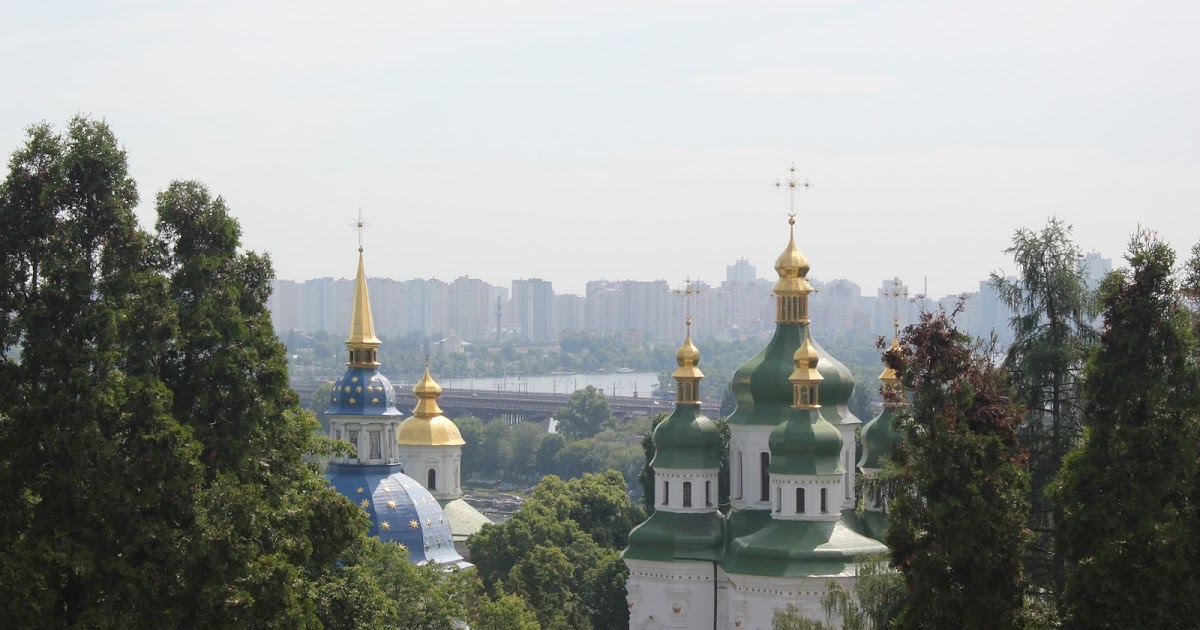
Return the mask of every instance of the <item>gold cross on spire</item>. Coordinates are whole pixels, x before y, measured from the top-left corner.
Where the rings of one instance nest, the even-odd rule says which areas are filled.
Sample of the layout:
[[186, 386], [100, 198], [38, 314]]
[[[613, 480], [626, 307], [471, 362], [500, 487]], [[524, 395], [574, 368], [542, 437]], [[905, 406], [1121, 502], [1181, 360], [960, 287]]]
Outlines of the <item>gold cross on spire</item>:
[[372, 225], [366, 222], [365, 221], [360, 207], [358, 213], [358, 217], [356, 221], [349, 224], [351, 228], [357, 231], [358, 235], [359, 252], [363, 252], [363, 233], [367, 227]]
[[891, 288], [885, 289], [884, 295], [891, 298], [893, 309], [893, 316], [894, 338], [898, 338], [899, 322], [899, 299], [908, 297], [908, 288], [904, 287], [902, 281], [896, 276], [891, 282]]
[[675, 289], [674, 292], [683, 296], [685, 300], [685, 306], [686, 322], [690, 329], [691, 317], [691, 305], [693, 296], [701, 294], [699, 288], [693, 288], [694, 284], [689, 275], [685, 282], [684, 288], [679, 289]]
[[796, 213], [794, 207], [795, 193], [798, 188], [806, 190], [813, 185], [806, 179], [801, 181], [797, 178], [795, 165], [793, 162], [788, 169], [788, 174], [786, 179], [777, 179], [773, 184], [777, 190], [781, 190], [786, 187], [789, 192], [789, 218], [794, 220]]

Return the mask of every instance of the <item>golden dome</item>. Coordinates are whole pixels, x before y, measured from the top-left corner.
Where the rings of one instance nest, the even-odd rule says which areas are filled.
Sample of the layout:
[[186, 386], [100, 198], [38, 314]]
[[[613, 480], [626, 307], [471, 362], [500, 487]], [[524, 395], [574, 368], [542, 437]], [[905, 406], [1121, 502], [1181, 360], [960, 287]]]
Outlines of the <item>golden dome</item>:
[[686, 320], [687, 330], [685, 340], [677, 352], [676, 358], [678, 367], [673, 374], [673, 378], [704, 378], [698, 366], [701, 357], [700, 352], [693, 342], [690, 336], [690, 326], [691, 324], [690, 317]]
[[795, 221], [794, 217], [789, 217], [790, 235], [789, 243], [782, 254], [777, 258], [774, 266], [780, 278], [802, 278], [806, 276], [810, 269], [807, 259], [797, 248], [794, 238], [794, 227]]
[[804, 339], [800, 346], [793, 355], [794, 369], [788, 380], [793, 383], [802, 382], [818, 382], [823, 380], [817, 367], [819, 360], [819, 356], [810, 336], [806, 332]]
[[465, 444], [460, 432], [455, 424], [449, 419], [441, 415], [430, 418], [425, 418], [414, 416], [407, 419], [401, 424], [398, 430], [397, 442], [401, 445], [436, 446], [457, 446]]
[[772, 289], [776, 295], [797, 294], [806, 294], [812, 292], [812, 288], [806, 279], [810, 268], [808, 260], [797, 248], [794, 237], [795, 217], [789, 217], [790, 235], [788, 244], [784, 251], [777, 259], [774, 266], [780, 278]]
[[437, 446], [454, 446], [466, 444], [457, 427], [450, 419], [446, 418], [436, 400], [442, 393], [442, 388], [432, 377], [427, 366], [424, 373], [412, 391], [418, 400], [413, 411], [414, 415], [401, 423], [398, 431], [397, 442], [402, 445]]

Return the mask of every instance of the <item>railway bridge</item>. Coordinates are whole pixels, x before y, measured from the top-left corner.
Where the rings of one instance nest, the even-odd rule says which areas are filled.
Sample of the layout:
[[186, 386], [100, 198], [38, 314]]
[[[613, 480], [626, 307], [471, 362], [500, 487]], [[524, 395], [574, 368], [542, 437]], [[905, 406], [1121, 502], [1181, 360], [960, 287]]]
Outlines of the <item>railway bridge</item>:
[[[438, 403], [450, 418], [473, 416], [486, 420], [503, 419], [513, 424], [523, 421], [545, 422], [558, 409], [567, 405], [571, 393], [546, 393], [457, 389], [444, 389]], [[660, 413], [668, 413], [674, 408], [674, 401], [648, 397], [626, 396], [606, 396], [612, 413], [618, 418], [641, 417], [651, 417]], [[315, 389], [325, 381], [292, 381], [292, 387], [303, 401], [310, 400]], [[409, 389], [396, 388], [397, 408], [403, 411], [411, 410], [416, 405], [416, 398]], [[719, 407], [718, 401], [709, 400], [701, 403], [704, 414], [715, 418]]]

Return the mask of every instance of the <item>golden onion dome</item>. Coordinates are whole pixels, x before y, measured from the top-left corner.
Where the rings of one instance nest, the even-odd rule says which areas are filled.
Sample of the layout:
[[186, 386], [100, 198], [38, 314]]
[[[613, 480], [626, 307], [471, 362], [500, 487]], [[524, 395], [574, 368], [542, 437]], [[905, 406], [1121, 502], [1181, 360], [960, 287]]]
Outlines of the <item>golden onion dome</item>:
[[781, 279], [790, 278], [805, 278], [810, 269], [808, 260], [798, 249], [795, 243], [794, 234], [795, 217], [789, 217], [789, 224], [791, 233], [788, 245], [776, 260], [774, 267]]
[[690, 328], [691, 322], [690, 317], [686, 321], [687, 329], [687, 333], [683, 343], [677, 352], [676, 358], [678, 367], [672, 375], [673, 378], [704, 378], [698, 367], [701, 357], [700, 352], [693, 342], [690, 336]]
[[400, 424], [396, 441], [402, 445], [437, 446], [453, 446], [466, 444], [454, 422], [442, 415], [443, 412], [436, 400], [442, 393], [442, 388], [432, 377], [427, 366], [425, 372], [412, 391], [418, 399], [413, 411], [414, 415]]
[[804, 339], [793, 355], [794, 369], [788, 380], [793, 383], [802, 382], [818, 382], [824, 380], [818, 371], [819, 354], [809, 335], [805, 333]]
[[465, 444], [460, 432], [456, 425], [449, 419], [441, 415], [430, 418], [423, 418], [416, 416], [408, 418], [399, 426], [397, 439], [397, 443], [401, 445], [432, 446], [457, 446]]
[[[900, 380], [894, 369], [889, 365], [885, 364], [885, 368], [880, 375], [879, 378], [885, 385], [892, 386], [898, 384]], [[888, 352], [897, 351], [901, 348], [898, 339], [894, 338], [891, 346]]]

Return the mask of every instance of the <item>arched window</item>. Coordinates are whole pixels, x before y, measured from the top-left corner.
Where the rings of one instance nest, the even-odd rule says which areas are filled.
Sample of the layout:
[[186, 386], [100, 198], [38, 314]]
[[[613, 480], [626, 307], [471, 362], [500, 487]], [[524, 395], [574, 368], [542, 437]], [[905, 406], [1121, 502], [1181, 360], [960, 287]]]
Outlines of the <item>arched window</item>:
[[436, 490], [436, 470], [432, 468], [428, 470], [427, 480], [428, 478], [427, 489], [431, 491]]
[[669, 482], [664, 480], [663, 485], [663, 496], [662, 505], [669, 505]]
[[781, 493], [782, 489], [781, 487], [777, 487], [776, 500], [775, 512], [781, 512], [782, 506], [782, 497]]
[[797, 487], [796, 492], [796, 513], [805, 513], [805, 489]]
[[821, 488], [820, 493], [820, 509], [821, 513], [827, 513], [827, 488]]
[[685, 481], [682, 485], [682, 495], [683, 507], [688, 508], [692, 507], [692, 489], [691, 482]]
[[770, 452], [764, 452], [760, 454], [760, 501], [770, 501], [769, 490], [769, 474]]

